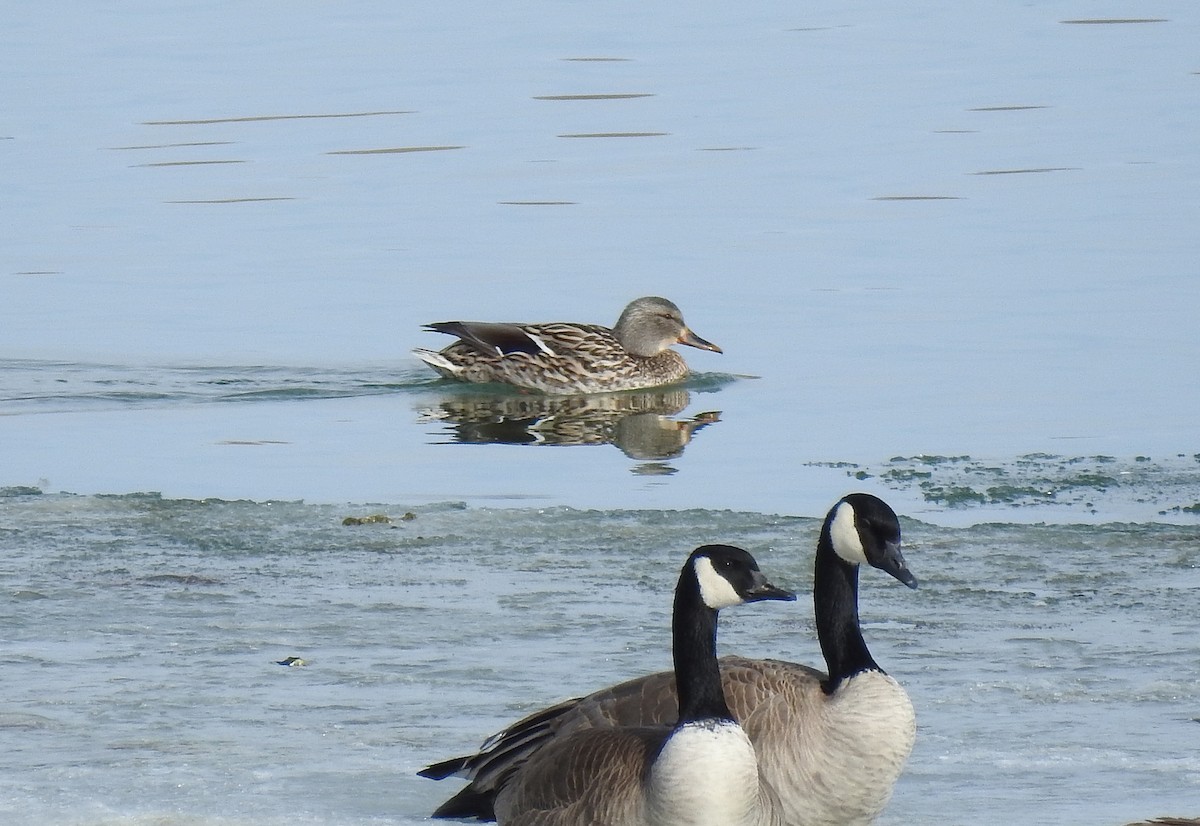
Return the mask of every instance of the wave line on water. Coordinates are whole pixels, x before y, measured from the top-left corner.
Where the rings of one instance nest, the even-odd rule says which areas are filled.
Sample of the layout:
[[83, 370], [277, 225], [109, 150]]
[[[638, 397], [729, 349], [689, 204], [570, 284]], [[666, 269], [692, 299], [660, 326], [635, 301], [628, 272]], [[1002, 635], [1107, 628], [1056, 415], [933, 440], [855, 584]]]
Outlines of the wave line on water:
[[422, 390], [439, 379], [413, 369], [381, 367], [377, 369], [209, 365], [196, 366], [91, 364], [29, 360], [0, 360], [0, 374], [5, 378], [0, 387], [0, 415], [11, 415], [180, 404], [248, 402], [253, 401], [342, 398]]
[[324, 119], [369, 117], [414, 114], [414, 110], [386, 110], [351, 113], [326, 113], [227, 117], [221, 118], [145, 121], [142, 125], [154, 126], [201, 125], [289, 120]]
[[397, 154], [444, 151], [462, 149], [467, 148], [462, 145], [428, 145], [426, 146], [414, 146], [383, 148], [350, 150], [334, 150], [325, 153], [329, 155], [364, 155]]
[[534, 100], [549, 101], [581, 101], [604, 100], [622, 100], [651, 97], [656, 96], [652, 93], [581, 93], [579, 94], [545, 95], [532, 96]]
[[297, 200], [292, 196], [263, 196], [261, 197], [240, 197], [209, 199], [186, 199], [165, 201], [162, 203], [173, 204], [225, 204], [248, 203]]

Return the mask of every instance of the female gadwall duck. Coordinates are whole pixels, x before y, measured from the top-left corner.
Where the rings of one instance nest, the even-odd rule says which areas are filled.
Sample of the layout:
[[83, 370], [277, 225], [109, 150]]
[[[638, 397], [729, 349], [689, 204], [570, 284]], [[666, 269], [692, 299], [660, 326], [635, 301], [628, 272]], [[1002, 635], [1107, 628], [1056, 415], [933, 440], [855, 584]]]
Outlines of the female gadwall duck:
[[560, 394], [609, 392], [653, 387], [682, 381], [689, 373], [685, 360], [670, 347], [678, 343], [720, 353], [722, 349], [694, 334], [687, 326], [677, 305], [661, 297], [642, 297], [629, 303], [612, 329], [597, 325], [570, 323], [519, 324], [451, 321], [425, 325], [424, 329], [454, 335], [461, 340], [438, 352], [418, 348], [412, 353], [446, 378], [473, 383], [504, 383], [529, 391]]

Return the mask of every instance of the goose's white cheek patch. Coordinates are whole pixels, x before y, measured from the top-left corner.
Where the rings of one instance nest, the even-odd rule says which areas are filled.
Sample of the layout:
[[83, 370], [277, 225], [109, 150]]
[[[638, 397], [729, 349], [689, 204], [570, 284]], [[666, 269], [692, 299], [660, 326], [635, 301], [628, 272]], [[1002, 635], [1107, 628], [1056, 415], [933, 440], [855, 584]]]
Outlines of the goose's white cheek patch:
[[867, 561], [861, 539], [855, 523], [855, 515], [853, 507], [848, 502], [842, 502], [838, 506], [831, 524], [831, 538], [834, 550], [843, 560], [853, 564], [861, 564]]
[[716, 610], [740, 604], [744, 601], [738, 594], [730, 582], [718, 573], [713, 566], [711, 560], [706, 557], [700, 557], [694, 561], [694, 568], [700, 588], [700, 594], [703, 601], [708, 607]]

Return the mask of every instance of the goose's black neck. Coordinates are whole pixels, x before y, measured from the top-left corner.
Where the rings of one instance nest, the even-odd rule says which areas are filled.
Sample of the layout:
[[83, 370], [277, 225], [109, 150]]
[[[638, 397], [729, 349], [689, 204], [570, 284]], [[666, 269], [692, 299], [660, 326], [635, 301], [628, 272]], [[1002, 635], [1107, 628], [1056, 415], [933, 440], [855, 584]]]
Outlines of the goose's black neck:
[[818, 638], [828, 668], [828, 679], [821, 685], [826, 694], [832, 694], [845, 679], [866, 670], [881, 670], [871, 656], [861, 632], [858, 608], [858, 582], [859, 566], [846, 562], [838, 556], [833, 547], [829, 521], [824, 525], [818, 545], [815, 562], [814, 591], [815, 614]]
[[688, 566], [677, 587], [674, 604], [672, 625], [673, 653], [676, 685], [679, 698], [679, 724], [707, 719], [733, 719], [724, 696], [716, 653], [716, 642], [718, 611], [707, 606], [701, 598], [700, 587], [693, 570]]

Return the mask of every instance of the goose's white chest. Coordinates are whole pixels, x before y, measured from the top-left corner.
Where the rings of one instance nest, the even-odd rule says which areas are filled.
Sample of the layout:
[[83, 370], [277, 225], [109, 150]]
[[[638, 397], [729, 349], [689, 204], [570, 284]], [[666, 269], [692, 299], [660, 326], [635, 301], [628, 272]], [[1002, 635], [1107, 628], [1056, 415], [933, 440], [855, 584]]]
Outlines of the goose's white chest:
[[759, 775], [754, 748], [740, 725], [727, 721], [704, 721], [681, 726], [665, 743], [650, 771], [647, 781], [647, 819], [650, 826], [756, 826], [767, 821], [762, 820]]

